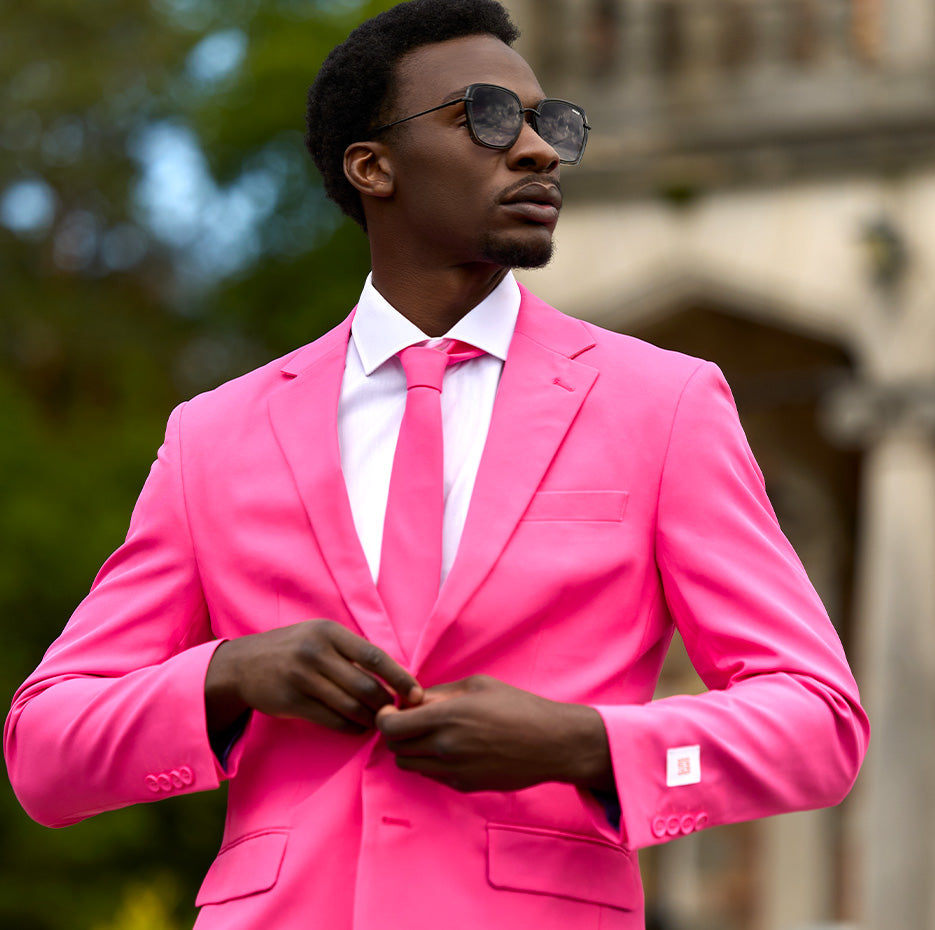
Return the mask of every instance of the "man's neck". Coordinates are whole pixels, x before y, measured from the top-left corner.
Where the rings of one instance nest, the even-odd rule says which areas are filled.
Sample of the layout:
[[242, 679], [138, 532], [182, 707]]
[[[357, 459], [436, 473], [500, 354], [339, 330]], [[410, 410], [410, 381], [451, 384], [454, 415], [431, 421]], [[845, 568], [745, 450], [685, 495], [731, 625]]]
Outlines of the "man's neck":
[[481, 264], [429, 271], [425, 269], [387, 267], [374, 261], [372, 284], [388, 302], [429, 337], [443, 336], [463, 317], [489, 295], [503, 279], [508, 269], [488, 264]]

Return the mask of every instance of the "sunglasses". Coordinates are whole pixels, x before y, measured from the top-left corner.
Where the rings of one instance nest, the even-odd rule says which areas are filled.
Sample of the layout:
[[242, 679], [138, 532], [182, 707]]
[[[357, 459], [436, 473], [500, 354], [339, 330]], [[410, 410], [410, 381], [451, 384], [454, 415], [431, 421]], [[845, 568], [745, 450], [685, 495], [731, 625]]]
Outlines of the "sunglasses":
[[468, 86], [464, 96], [373, 129], [373, 135], [402, 123], [453, 105], [464, 103], [469, 131], [474, 142], [485, 147], [502, 150], [511, 148], [520, 135], [528, 112], [531, 125], [538, 135], [554, 149], [562, 164], [575, 165], [581, 161], [590, 128], [583, 110], [571, 102], [550, 98], [542, 100], [537, 108], [524, 107], [516, 94], [508, 89], [493, 84], [473, 84]]

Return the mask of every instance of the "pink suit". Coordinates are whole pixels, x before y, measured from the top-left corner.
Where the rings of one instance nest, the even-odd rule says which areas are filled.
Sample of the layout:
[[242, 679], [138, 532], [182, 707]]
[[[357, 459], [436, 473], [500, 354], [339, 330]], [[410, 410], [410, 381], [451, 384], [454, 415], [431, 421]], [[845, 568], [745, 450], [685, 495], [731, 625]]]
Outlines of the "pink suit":
[[[397, 767], [379, 737], [341, 735], [308, 723], [254, 714], [223, 772], [204, 731], [203, 680], [216, 641], [320, 616], [338, 620], [398, 658], [401, 654], [355, 533], [339, 464], [335, 414], [350, 325], [347, 321], [317, 342], [177, 408], [132, 520], [127, 542], [104, 565], [90, 594], [15, 699], [4, 736], [11, 781], [27, 812], [41, 822], [58, 827], [112, 808], [215, 787], [231, 778], [224, 843], [200, 890], [198, 930], [262, 927], [397, 930], [435, 926], [598, 930], [637, 930], [644, 925], [636, 850], [703, 827], [838, 803], [854, 783], [869, 732], [841, 646], [797, 558], [778, 528], [726, 386], [715, 367], [564, 316], [525, 291], [460, 549], [409, 666], [426, 687], [482, 672], [550, 698], [597, 706], [607, 725], [622, 812], [618, 831], [589, 793], [551, 782], [518, 792], [462, 794]], [[651, 702], [656, 680], [675, 625], [710, 693]]]

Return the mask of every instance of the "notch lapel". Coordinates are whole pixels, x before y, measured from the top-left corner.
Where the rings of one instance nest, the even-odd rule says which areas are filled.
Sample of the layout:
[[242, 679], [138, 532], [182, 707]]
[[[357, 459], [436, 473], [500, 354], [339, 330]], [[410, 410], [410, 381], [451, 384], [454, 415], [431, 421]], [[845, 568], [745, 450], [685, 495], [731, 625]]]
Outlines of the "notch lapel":
[[352, 315], [339, 326], [296, 354], [283, 369], [283, 374], [291, 379], [270, 397], [269, 410], [272, 427], [290, 470], [326, 563], [347, 607], [348, 612], [364, 637], [394, 657], [403, 656], [399, 642], [380, 599], [355, 528], [346, 486], [341, 468], [337, 426], [337, 412]]
[[416, 672], [429, 652], [497, 562], [597, 377], [597, 370], [572, 358], [595, 344], [591, 335], [582, 322], [562, 315], [522, 288], [522, 304], [498, 390], [489, 431], [456, 558], [413, 657], [413, 668]]

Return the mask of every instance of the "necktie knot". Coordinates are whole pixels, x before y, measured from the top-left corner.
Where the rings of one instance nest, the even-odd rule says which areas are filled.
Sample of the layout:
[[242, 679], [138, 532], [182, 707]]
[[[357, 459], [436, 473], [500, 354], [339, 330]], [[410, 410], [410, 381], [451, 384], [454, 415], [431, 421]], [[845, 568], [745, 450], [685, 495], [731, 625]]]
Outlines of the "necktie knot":
[[400, 351], [399, 355], [407, 380], [407, 391], [417, 387], [428, 387], [440, 392], [442, 388], [444, 373], [447, 366], [481, 355], [483, 351], [467, 344], [456, 340], [445, 340], [431, 346], [423, 344], [410, 346]]
[[442, 387], [444, 372], [448, 362], [448, 355], [440, 349], [423, 345], [414, 345], [402, 350], [399, 355], [407, 380], [407, 391], [417, 387], [428, 387], [440, 392]]

